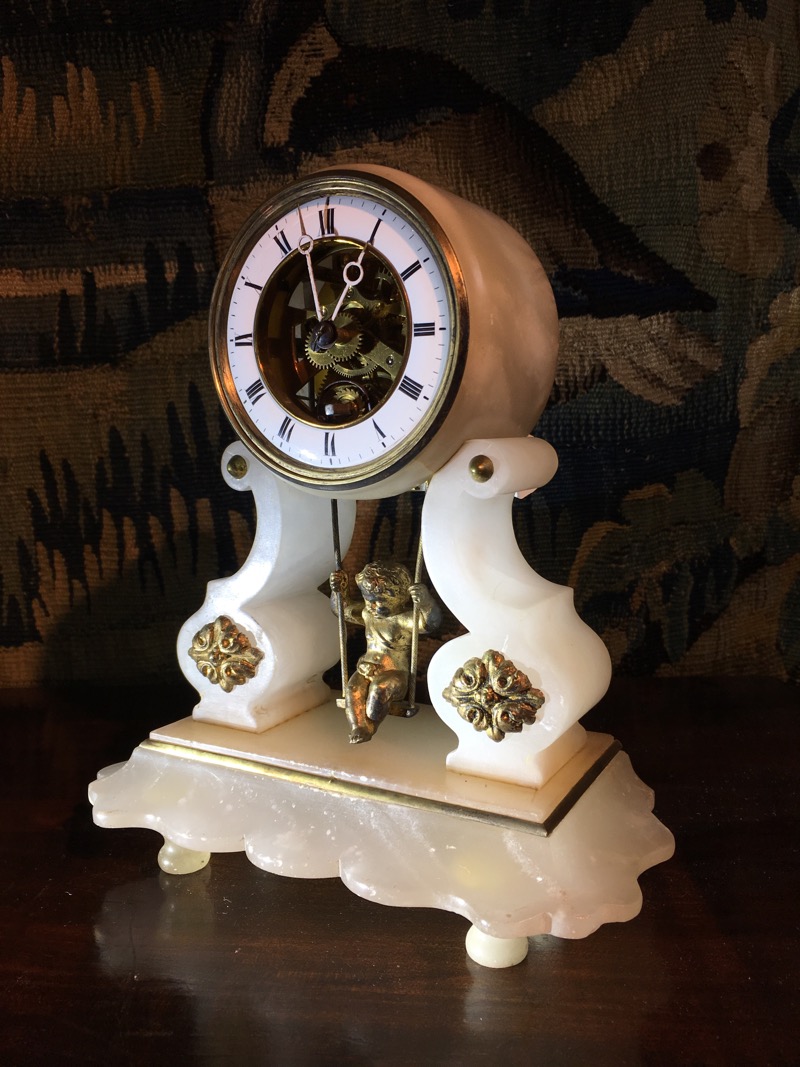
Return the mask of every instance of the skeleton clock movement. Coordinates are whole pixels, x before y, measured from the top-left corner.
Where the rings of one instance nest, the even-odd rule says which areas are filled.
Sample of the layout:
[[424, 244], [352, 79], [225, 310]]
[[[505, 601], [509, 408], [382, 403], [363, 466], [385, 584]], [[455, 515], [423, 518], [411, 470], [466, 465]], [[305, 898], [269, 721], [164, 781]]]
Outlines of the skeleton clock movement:
[[[576, 615], [570, 590], [541, 578], [522, 557], [512, 531], [511, 502], [549, 481], [558, 466], [553, 448], [530, 435], [552, 386], [558, 345], [556, 306], [545, 272], [525, 240], [499, 217], [438, 187], [382, 166], [352, 165], [311, 174], [260, 205], [235, 239], [220, 269], [210, 311], [209, 342], [216, 391], [239, 439], [222, 456], [222, 476], [233, 489], [254, 493], [258, 523], [252, 548], [239, 573], [209, 582], [205, 601], [178, 634], [178, 662], [200, 696], [191, 716], [154, 731], [125, 764], [91, 785], [95, 821], [104, 826], [152, 826], [165, 837], [158, 861], [170, 873], [192, 873], [218, 851], [243, 851], [263, 869], [291, 876], [339, 876], [353, 891], [378, 902], [458, 911], [471, 921], [466, 950], [478, 963], [503, 967], [525, 958], [529, 936], [544, 932], [580, 938], [607, 920], [632, 918], [641, 906], [638, 874], [672, 854], [672, 836], [652, 814], [652, 797], [613, 738], [586, 732], [579, 721], [607, 688], [611, 668], [603, 643]], [[396, 494], [424, 488], [417, 572], [403, 576], [394, 561], [377, 561], [349, 580], [341, 566], [355, 523], [356, 501]], [[465, 632], [439, 646], [426, 673], [432, 708], [414, 701], [417, 635], [435, 624], [440, 602], [449, 608]], [[364, 626], [366, 649], [351, 671], [346, 663], [345, 621]], [[342, 659], [342, 693], [332, 693], [322, 675]]]

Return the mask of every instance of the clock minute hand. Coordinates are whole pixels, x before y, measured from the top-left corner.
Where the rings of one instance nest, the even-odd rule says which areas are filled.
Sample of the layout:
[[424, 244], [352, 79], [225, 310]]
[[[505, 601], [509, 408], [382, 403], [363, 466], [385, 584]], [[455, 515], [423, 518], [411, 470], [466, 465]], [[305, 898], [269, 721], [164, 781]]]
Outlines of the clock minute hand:
[[315, 275], [311, 257], [315, 241], [308, 233], [303, 232], [298, 242], [297, 248], [305, 258], [309, 277], [310, 284], [313, 295], [315, 310], [318, 322], [322, 322], [322, 311], [320, 303]]

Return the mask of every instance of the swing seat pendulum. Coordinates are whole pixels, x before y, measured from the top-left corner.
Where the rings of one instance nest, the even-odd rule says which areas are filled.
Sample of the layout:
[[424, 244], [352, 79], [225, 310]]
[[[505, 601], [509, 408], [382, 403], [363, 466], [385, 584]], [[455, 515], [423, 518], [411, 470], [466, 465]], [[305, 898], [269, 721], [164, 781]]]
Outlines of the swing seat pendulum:
[[[416, 690], [419, 650], [420, 612], [419, 606], [414, 602], [412, 610], [412, 620], [408, 690], [405, 699], [393, 701], [390, 714], [397, 717], [412, 718], [418, 713], [419, 709], [416, 699]], [[345, 710], [347, 706], [346, 692], [350, 675], [347, 650], [347, 624], [345, 612], [345, 598], [341, 592], [336, 591], [336, 611], [339, 635], [339, 644], [341, 671], [341, 687], [342, 695], [335, 700], [337, 708]], [[342, 561], [337, 498], [331, 498], [331, 516], [334, 565], [337, 572], [342, 571]], [[422, 535], [418, 539], [413, 581], [415, 585], [420, 583], [422, 578], [423, 556]]]

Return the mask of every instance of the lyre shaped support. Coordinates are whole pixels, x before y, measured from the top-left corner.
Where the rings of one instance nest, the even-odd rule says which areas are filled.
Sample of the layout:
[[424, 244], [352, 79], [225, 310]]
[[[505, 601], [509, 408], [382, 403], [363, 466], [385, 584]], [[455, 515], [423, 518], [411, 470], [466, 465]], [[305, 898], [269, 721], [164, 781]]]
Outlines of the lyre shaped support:
[[[576, 615], [571, 589], [549, 582], [534, 571], [521, 554], [514, 534], [511, 510], [515, 493], [529, 491], [548, 482], [557, 468], [557, 456], [550, 445], [536, 438], [475, 440], [467, 443], [430, 481], [423, 511], [423, 540], [426, 565], [438, 595], [469, 632], [448, 642], [433, 656], [428, 673], [429, 691], [437, 713], [458, 736], [458, 746], [447, 758], [448, 769], [539, 788], [585, 744], [585, 732], [578, 721], [605, 693], [611, 676], [610, 657], [601, 639]], [[457, 672], [476, 659], [479, 663], [492, 652], [521, 673], [544, 699], [532, 725], [504, 735], [500, 744], [463, 718], [442, 693], [452, 687]], [[487, 706], [496, 701], [499, 695], [487, 685]]]
[[[231, 488], [253, 492], [257, 514], [257, 526], [253, 544], [244, 565], [233, 576], [209, 581], [204, 605], [182, 626], [178, 639], [178, 661], [185, 675], [201, 696], [194, 710], [195, 719], [261, 732], [326, 701], [331, 692], [320, 676], [339, 659], [336, 621], [318, 588], [327, 580], [331, 565], [329, 500], [301, 490], [274, 475], [239, 442], [227, 447], [222, 458], [222, 475]], [[220, 685], [219, 672], [209, 669], [205, 647], [215, 632], [220, 633], [215, 654], [220, 665], [228, 651], [234, 658], [247, 647], [251, 666], [241, 665], [241, 682], [234, 687]], [[355, 501], [340, 501], [339, 514], [342, 551], [347, 552], [355, 521]], [[239, 665], [234, 659], [229, 668], [234, 672]]]

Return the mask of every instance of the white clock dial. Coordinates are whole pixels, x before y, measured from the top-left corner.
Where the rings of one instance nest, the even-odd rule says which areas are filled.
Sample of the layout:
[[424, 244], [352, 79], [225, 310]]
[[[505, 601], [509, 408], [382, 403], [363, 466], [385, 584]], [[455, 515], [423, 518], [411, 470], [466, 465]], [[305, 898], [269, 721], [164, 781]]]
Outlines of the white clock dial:
[[216, 317], [212, 322], [212, 357], [220, 395], [235, 426], [260, 457], [283, 475], [316, 488], [354, 488], [381, 480], [422, 447], [436, 426], [460, 372], [459, 321], [453, 257], [435, 226], [408, 198], [362, 178], [326, 175], [302, 183], [252, 219], [223, 267], [215, 296]]

